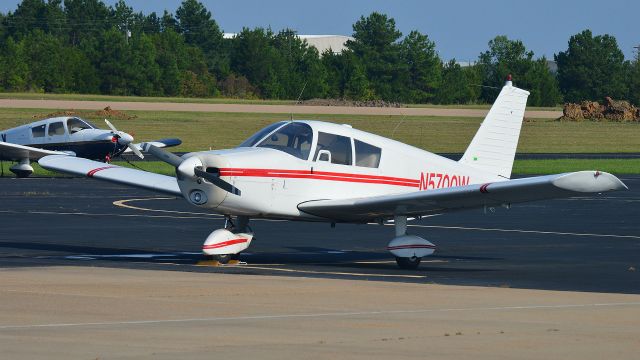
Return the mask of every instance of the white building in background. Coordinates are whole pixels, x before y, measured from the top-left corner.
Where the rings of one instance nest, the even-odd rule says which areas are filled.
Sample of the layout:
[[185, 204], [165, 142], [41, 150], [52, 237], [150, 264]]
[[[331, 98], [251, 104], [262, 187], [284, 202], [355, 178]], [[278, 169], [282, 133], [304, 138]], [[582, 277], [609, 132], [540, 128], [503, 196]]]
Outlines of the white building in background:
[[327, 50], [331, 49], [333, 53], [341, 53], [346, 47], [345, 43], [349, 40], [354, 40], [354, 38], [352, 37], [340, 35], [299, 35], [298, 37], [302, 39], [307, 41], [308, 44], [315, 47], [321, 54]]
[[[340, 35], [297, 35], [301, 40], [306, 40], [309, 45], [315, 47], [321, 54], [330, 48], [333, 53], [339, 53], [347, 47], [345, 45], [348, 40], [353, 40], [353, 37], [346, 36]], [[225, 39], [229, 39], [233, 38], [238, 34], [234, 33], [224, 33], [223, 35]]]

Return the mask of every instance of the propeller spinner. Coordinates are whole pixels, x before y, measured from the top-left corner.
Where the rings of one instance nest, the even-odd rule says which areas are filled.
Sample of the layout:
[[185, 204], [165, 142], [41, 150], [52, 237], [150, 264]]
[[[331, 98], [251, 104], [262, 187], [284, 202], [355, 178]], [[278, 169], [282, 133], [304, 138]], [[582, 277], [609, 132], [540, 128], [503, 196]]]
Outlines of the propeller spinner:
[[128, 147], [133, 152], [142, 160], [145, 156], [138, 150], [136, 146], [133, 145], [133, 137], [125, 132], [117, 130], [117, 128], [105, 118], [105, 122], [110, 129], [111, 129], [114, 136], [117, 140], [118, 144]]
[[[177, 176], [182, 177], [198, 177], [203, 178], [215, 186], [232, 194], [240, 196], [242, 191], [233, 185], [223, 180], [219, 177], [219, 173], [215, 172], [209, 172], [210, 168], [204, 169], [200, 162], [200, 164], [191, 163], [188, 159], [184, 159], [170, 152], [164, 150], [148, 143], [143, 143], [142, 147], [144, 151], [150, 153], [159, 159], [175, 167]], [[185, 169], [185, 165], [190, 166]]]

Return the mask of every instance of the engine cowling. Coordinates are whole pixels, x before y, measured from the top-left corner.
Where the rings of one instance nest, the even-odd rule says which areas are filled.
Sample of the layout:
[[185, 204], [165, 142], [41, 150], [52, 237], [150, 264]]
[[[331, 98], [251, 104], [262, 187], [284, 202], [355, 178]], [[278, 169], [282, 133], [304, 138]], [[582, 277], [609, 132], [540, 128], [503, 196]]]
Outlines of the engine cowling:
[[433, 254], [436, 248], [434, 244], [420, 237], [413, 235], [404, 235], [395, 238], [390, 241], [386, 249], [391, 252], [395, 256], [401, 258], [421, 258]]
[[253, 237], [253, 233], [234, 233], [226, 229], [219, 229], [212, 232], [207, 238], [202, 248], [204, 254], [209, 255], [216, 255], [237, 254], [248, 248]]
[[197, 177], [194, 173], [194, 168], [197, 166], [207, 169], [209, 167], [214, 167], [219, 168], [227, 165], [221, 157], [213, 155], [209, 155], [203, 158], [194, 155], [184, 160], [180, 165], [177, 172], [178, 185], [184, 197], [193, 205], [209, 208], [217, 208], [224, 200], [228, 193], [210, 183], [204, 179]]

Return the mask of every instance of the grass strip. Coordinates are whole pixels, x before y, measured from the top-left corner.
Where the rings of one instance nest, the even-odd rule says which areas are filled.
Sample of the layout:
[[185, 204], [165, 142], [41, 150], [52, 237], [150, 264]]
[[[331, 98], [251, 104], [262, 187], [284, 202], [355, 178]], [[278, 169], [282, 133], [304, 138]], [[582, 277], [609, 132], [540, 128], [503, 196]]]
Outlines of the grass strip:
[[[119, 129], [133, 134], [137, 141], [145, 141], [169, 137], [180, 137], [184, 144], [171, 150], [181, 152], [230, 148], [235, 146], [263, 127], [277, 121], [289, 119], [289, 114], [223, 113], [206, 113], [155, 111], [126, 111], [127, 115], [137, 116], [132, 119], [110, 119]], [[640, 151], [640, 123], [594, 122], [564, 122], [541, 119], [528, 119], [523, 125], [518, 148], [519, 153], [619, 153]], [[458, 117], [366, 115], [322, 115], [306, 114], [296, 115], [296, 119], [311, 119], [350, 124], [355, 128], [386, 137], [437, 153], [463, 153], [482, 122], [482, 118]], [[0, 110], [0, 130], [32, 122], [57, 112], [49, 109], [7, 109]], [[104, 129], [104, 118], [92, 111], [80, 111], [80, 116], [87, 118]]]

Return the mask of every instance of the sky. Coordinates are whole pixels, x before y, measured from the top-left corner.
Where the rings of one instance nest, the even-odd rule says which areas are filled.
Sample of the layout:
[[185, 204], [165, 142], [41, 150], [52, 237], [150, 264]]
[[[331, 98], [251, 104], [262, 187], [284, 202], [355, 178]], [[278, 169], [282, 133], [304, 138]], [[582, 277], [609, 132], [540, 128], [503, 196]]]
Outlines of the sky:
[[[238, 32], [244, 27], [271, 27], [275, 32], [284, 28], [294, 29], [300, 34], [325, 34], [352, 35], [352, 23], [374, 11], [382, 12], [395, 19], [397, 28], [405, 35], [414, 29], [428, 35], [436, 44], [436, 50], [445, 61], [455, 57], [458, 61], [475, 61], [480, 53], [488, 49], [488, 41], [499, 35], [506, 35], [511, 39], [522, 40], [526, 47], [534, 52], [536, 57], [545, 56], [550, 59], [559, 52], [566, 50], [569, 37], [589, 28], [595, 35], [608, 34], [615, 36], [622, 51], [628, 59], [632, 59], [640, 42], [639, 20], [640, 0], [610, 0], [605, 2], [590, 0], [577, 1], [541, 0], [534, 1], [500, 0], [465, 0], [449, 1], [409, 0], [319, 0], [312, 1], [295, 0], [236, 0], [232, 1], [200, 0], [212, 13], [214, 18], [225, 32]], [[161, 14], [165, 9], [173, 13], [180, 6], [181, 0], [126, 0], [128, 5], [146, 14], [154, 11]], [[21, 0], [0, 0], [0, 12], [14, 11]], [[110, 6], [118, 0], [102, 0]]]

